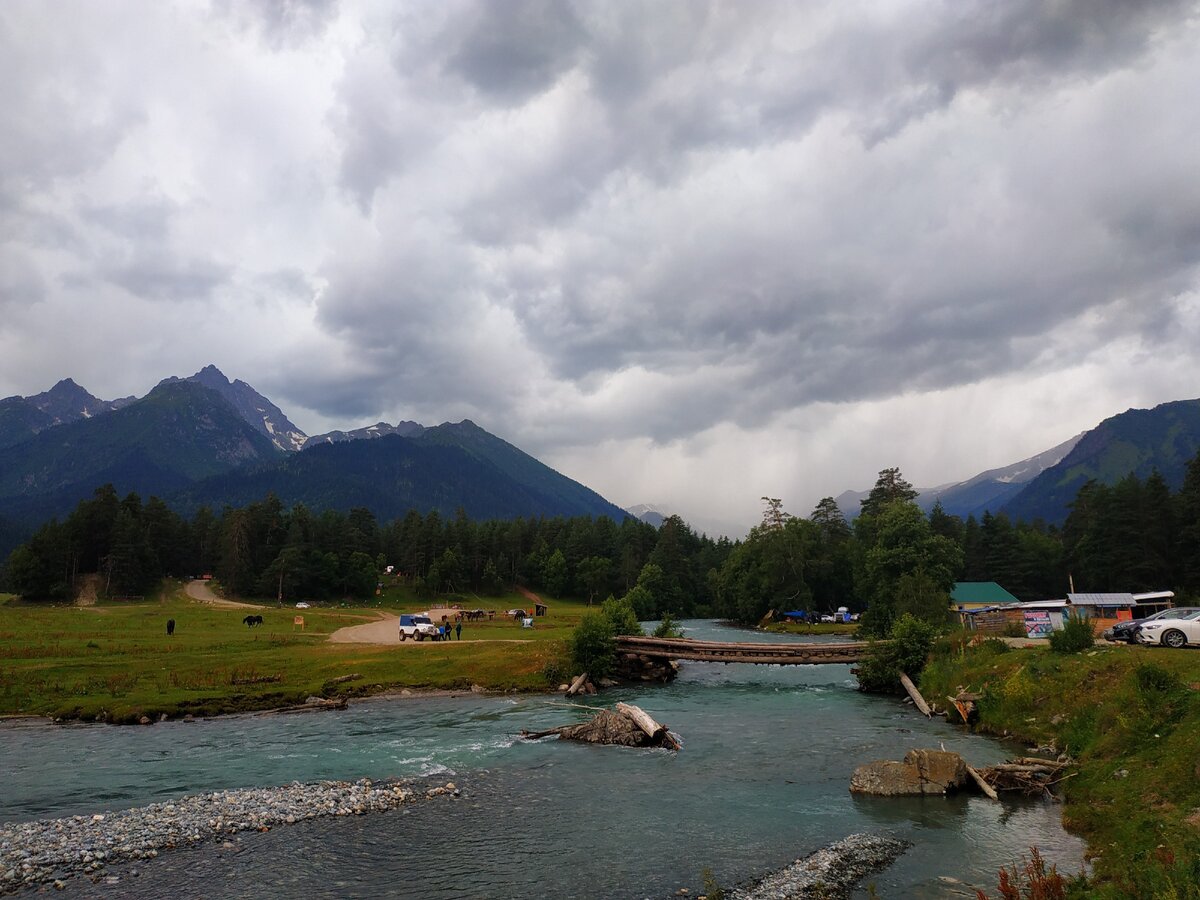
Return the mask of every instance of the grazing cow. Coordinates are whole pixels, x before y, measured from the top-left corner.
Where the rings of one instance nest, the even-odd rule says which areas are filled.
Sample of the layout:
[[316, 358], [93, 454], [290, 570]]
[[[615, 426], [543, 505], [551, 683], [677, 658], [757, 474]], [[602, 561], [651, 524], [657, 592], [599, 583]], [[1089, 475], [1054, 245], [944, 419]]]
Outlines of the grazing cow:
[[248, 627], [252, 627], [263, 624], [263, 619], [261, 615], [248, 615], [243, 619], [243, 623]]
[[166, 631], [169, 636], [173, 635], [175, 627], [175, 619], [168, 619], [166, 626]]

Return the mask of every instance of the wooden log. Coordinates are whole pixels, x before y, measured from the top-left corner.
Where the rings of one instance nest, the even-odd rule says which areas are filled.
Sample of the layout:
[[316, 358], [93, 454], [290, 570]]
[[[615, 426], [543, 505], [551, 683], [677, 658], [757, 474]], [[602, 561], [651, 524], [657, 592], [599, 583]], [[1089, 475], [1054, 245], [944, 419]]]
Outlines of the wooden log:
[[979, 787], [990, 799], [998, 801], [999, 797], [997, 793], [985, 779], [972, 767], [966, 764], [966, 770]]
[[652, 740], [660, 742], [663, 746], [676, 751], [680, 750], [681, 746], [671, 734], [668, 728], [655, 720], [639, 707], [619, 701], [615, 708], [617, 712], [627, 717], [644, 733]]
[[964, 723], [968, 723], [972, 712], [974, 711], [974, 705], [972, 701], [966, 700], [960, 700], [959, 698], [947, 696], [946, 699], [950, 701], [959, 714]]
[[1057, 769], [1069, 767], [1070, 763], [1053, 760], [1049, 760], [1031, 757], [1016, 757], [1008, 761], [1012, 764], [1043, 766]]
[[567, 728], [572, 726], [560, 726], [540, 731], [532, 732], [523, 729], [519, 732], [521, 737], [530, 740], [534, 740], [554, 734], [560, 734]]
[[588, 679], [588, 673], [584, 672], [578, 676], [573, 680], [566, 693], [567, 696], [573, 696], [578, 693]]
[[634, 722], [650, 739], [657, 739], [666, 728], [656, 721], [638, 706], [621, 702], [617, 702], [616, 711], [624, 715]]
[[932, 717], [931, 710], [915, 685], [905, 673], [901, 672], [899, 677], [902, 684], [918, 709], [927, 717]]
[[988, 768], [992, 771], [999, 773], [1010, 773], [1055, 774], [1063, 768], [1062, 766], [1040, 764], [1036, 765], [1014, 764], [998, 764]]

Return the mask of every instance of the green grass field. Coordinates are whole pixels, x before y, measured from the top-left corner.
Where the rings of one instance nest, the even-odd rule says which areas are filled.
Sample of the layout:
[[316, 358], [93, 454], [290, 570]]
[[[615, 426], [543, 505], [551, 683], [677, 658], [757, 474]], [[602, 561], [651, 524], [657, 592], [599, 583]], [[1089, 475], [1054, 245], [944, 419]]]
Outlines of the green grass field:
[[[327, 636], [338, 628], [377, 620], [381, 612], [418, 611], [430, 605], [401, 595], [385, 596], [379, 604], [361, 608], [257, 609], [216, 608], [187, 598], [179, 584], [172, 584], [158, 597], [137, 603], [104, 604], [86, 608], [29, 604], [7, 598], [0, 606], [0, 715], [35, 715], [128, 722], [147, 716], [210, 715], [301, 703], [310, 695], [335, 696], [370, 694], [389, 689], [469, 689], [474, 683], [490, 690], [535, 690], [547, 688], [546, 664], [561, 657], [563, 642], [587, 607], [577, 602], [547, 600], [551, 611], [528, 630], [506, 619], [465, 625], [462, 642], [370, 646], [328, 643]], [[515, 593], [478, 604], [501, 611], [527, 603]], [[250, 612], [263, 614], [264, 625], [248, 629], [241, 620]], [[363, 678], [333, 685], [333, 679], [353, 673]], [[175, 619], [175, 635], [167, 637], [166, 620]], [[292, 625], [295, 614], [306, 620], [302, 631]]]

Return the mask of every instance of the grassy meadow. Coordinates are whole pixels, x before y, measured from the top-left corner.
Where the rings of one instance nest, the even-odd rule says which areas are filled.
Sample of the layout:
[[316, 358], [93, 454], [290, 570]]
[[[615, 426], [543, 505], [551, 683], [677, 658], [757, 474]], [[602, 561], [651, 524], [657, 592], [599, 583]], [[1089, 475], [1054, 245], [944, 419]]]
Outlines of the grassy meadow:
[[[382, 612], [422, 611], [431, 604], [396, 591], [367, 606], [344, 608], [222, 608], [190, 599], [180, 583], [168, 583], [160, 596], [135, 603], [103, 603], [92, 607], [34, 604], [0, 596], [0, 715], [36, 715], [120, 722], [135, 722], [142, 716], [210, 715], [302, 703], [310, 694], [328, 697], [369, 694], [391, 689], [469, 689], [474, 683], [490, 690], [538, 690], [547, 687], [546, 666], [561, 658], [562, 643], [587, 607], [581, 603], [547, 600], [550, 613], [529, 630], [499, 616], [493, 622], [465, 623], [461, 642], [407, 642], [393, 646], [329, 643], [327, 635], [340, 628], [378, 620]], [[484, 599], [476, 605], [500, 611], [528, 604], [519, 594]], [[249, 613], [262, 614], [265, 624], [250, 629], [241, 621]], [[175, 619], [175, 635], [166, 635], [166, 620]], [[361, 678], [334, 684], [336, 677], [361, 674]], [[304, 616], [304, 630], [293, 627], [293, 616]]]
[[974, 648], [943, 649], [921, 676], [920, 687], [927, 698], [940, 699], [963, 688], [980, 694], [978, 730], [1018, 738], [1033, 746], [1052, 746], [1069, 754], [1078, 764], [1077, 772], [1061, 784], [1064, 824], [1087, 840], [1097, 878], [1083, 891], [1086, 897], [1200, 898], [1200, 650], [1106, 645], [1081, 654], [1062, 654], [1043, 649], [1010, 649], [996, 640]]

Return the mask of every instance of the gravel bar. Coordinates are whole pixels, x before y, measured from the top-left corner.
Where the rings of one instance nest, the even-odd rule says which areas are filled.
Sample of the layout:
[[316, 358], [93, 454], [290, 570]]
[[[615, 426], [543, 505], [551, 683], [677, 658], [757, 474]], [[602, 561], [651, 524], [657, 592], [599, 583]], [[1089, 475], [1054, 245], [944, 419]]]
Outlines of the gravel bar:
[[62, 889], [65, 879], [78, 874], [100, 881], [106, 864], [155, 858], [160, 851], [225, 837], [243, 831], [269, 831], [272, 827], [325, 816], [350, 816], [394, 809], [405, 804], [442, 795], [460, 795], [453, 782], [431, 788], [408, 780], [325, 781], [273, 787], [217, 791], [120, 811], [31, 822], [0, 824], [0, 893], [10, 893], [27, 886], [50, 885]]
[[750, 888], [732, 891], [729, 896], [735, 900], [844, 900], [849, 900], [857, 883], [867, 876], [884, 869], [891, 864], [911, 846], [907, 841], [867, 834], [853, 834], [767, 877]]

